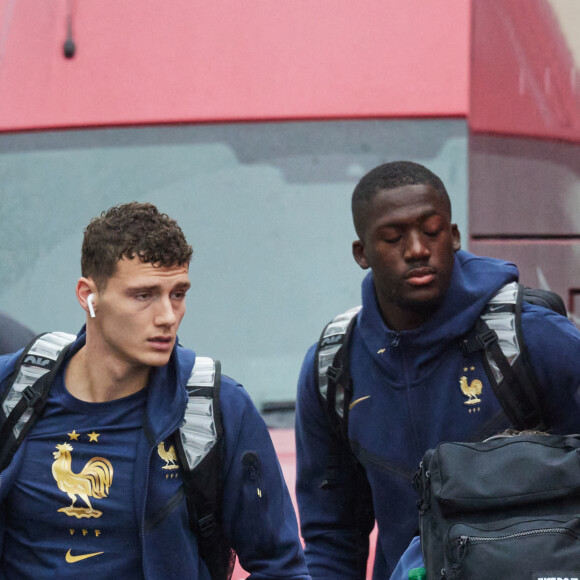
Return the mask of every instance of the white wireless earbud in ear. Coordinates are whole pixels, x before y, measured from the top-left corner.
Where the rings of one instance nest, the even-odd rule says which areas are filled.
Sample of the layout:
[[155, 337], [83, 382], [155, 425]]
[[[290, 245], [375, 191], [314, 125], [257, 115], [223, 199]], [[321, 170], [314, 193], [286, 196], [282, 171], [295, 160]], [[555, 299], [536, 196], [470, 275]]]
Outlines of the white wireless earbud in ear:
[[91, 293], [87, 298], [87, 304], [91, 318], [95, 318], [96, 314], [95, 313], [93, 302], [94, 298], [94, 294]]

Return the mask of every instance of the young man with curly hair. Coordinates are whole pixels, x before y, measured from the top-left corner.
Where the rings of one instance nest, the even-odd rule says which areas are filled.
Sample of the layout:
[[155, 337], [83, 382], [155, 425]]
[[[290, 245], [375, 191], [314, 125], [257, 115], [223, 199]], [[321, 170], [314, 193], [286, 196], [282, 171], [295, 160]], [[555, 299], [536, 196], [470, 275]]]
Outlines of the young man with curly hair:
[[[200, 554], [198, 536], [190, 527], [182, 471], [174, 448], [189, 408], [186, 386], [199, 357], [176, 341], [178, 329], [185, 313], [192, 251], [177, 223], [149, 203], [130, 203], [112, 208], [90, 222], [85, 231], [81, 260], [82, 274], [75, 289], [78, 302], [87, 314], [86, 323], [68, 350], [65, 360], [52, 381], [45, 407], [0, 478], [0, 576], [3, 580], [51, 578], [116, 578], [127, 580], [172, 578], [210, 580], [208, 569]], [[223, 429], [219, 479], [223, 487], [222, 503], [217, 510], [226, 539], [252, 578], [308, 579], [292, 504], [265, 425], [244, 389], [229, 377], [222, 376], [219, 398]], [[18, 360], [18, 353], [0, 358], [0, 379], [3, 390]], [[208, 411], [196, 426], [210, 439], [215, 429]], [[192, 436], [201, 449], [208, 442], [194, 432]], [[247, 469], [250, 460], [254, 478]]]

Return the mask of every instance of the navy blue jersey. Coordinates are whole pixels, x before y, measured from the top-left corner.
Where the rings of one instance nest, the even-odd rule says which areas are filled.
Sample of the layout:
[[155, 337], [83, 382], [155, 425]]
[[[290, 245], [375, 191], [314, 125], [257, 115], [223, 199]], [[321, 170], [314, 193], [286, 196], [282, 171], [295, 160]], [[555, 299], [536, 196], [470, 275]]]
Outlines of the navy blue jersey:
[[138, 524], [133, 489], [135, 450], [142, 426], [146, 399], [145, 390], [125, 398], [103, 403], [86, 403], [75, 398], [65, 389], [61, 375], [51, 392], [43, 418], [33, 428], [26, 441], [25, 459], [6, 501], [7, 529], [4, 541], [2, 568], [7, 579], [42, 578], [50, 571], [55, 578], [104, 577], [113, 568], [123, 580], [143, 580]]
[[[199, 554], [197, 540], [190, 527], [181, 471], [171, 442], [178, 437], [188, 399], [186, 387], [196, 359], [194, 351], [176, 345], [169, 364], [151, 369], [148, 387], [140, 394], [103, 404], [87, 404], [70, 397], [59, 378], [53, 383], [47, 408], [18, 449], [9, 465], [0, 473], [0, 580], [94, 578], [121, 580], [175, 578], [182, 580], [210, 580], [208, 569]], [[252, 578], [284, 578], [288, 580], [310, 580], [297, 531], [296, 516], [265, 422], [241, 385], [222, 374], [219, 403], [224, 426], [223, 436], [224, 456], [220, 472], [225, 490], [221, 507], [224, 530], [241, 563]], [[6, 387], [21, 353], [0, 357], [0, 392]], [[84, 346], [86, 337], [83, 328], [68, 353], [70, 358]], [[251, 471], [247, 465], [248, 450], [256, 461]], [[59, 373], [65, 374], [66, 360]]]

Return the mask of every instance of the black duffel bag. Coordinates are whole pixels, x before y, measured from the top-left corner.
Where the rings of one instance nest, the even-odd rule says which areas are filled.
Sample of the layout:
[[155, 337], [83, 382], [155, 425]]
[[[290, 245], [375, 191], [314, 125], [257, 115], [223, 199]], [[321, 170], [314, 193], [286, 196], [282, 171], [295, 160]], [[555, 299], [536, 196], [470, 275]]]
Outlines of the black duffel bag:
[[422, 549], [428, 580], [580, 580], [580, 435], [561, 436], [538, 434], [526, 434], [514, 436], [498, 436], [479, 443], [443, 443], [426, 453], [415, 477], [415, 488], [420, 493], [419, 508]]

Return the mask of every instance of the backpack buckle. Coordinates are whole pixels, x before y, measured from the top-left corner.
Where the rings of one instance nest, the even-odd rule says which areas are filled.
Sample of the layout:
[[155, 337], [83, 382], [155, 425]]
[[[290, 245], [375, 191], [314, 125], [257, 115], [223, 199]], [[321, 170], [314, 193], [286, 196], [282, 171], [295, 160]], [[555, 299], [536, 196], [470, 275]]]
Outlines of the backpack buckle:
[[337, 383], [342, 373], [342, 368], [340, 367], [335, 367], [331, 365], [327, 369], [327, 375], [328, 379], [336, 383]]
[[479, 346], [484, 350], [492, 343], [497, 340], [497, 333], [493, 330], [488, 328], [485, 332], [477, 336], [476, 340]]
[[40, 397], [40, 393], [32, 388], [32, 385], [28, 385], [21, 393], [22, 397], [26, 402], [28, 408], [34, 407]]
[[494, 330], [493, 330], [488, 327], [484, 331], [471, 337], [466, 338], [461, 341], [461, 347], [463, 352], [466, 356], [478, 351], [487, 349], [487, 347], [497, 339], [497, 335]]

